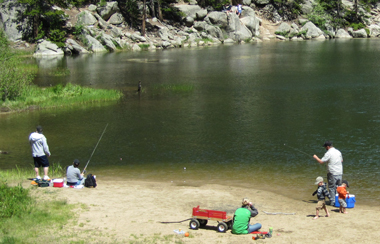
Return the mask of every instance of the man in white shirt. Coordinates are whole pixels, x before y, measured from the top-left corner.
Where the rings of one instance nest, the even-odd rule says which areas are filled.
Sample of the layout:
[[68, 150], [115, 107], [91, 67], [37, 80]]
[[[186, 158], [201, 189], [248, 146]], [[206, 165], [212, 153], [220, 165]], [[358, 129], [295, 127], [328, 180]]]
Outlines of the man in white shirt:
[[343, 164], [342, 166], [343, 158], [341, 152], [335, 148], [333, 146], [332, 142], [328, 141], [326, 141], [323, 146], [324, 146], [327, 152], [325, 154], [321, 160], [317, 155], [312, 156], [321, 164], [326, 163], [328, 172], [327, 175], [329, 192], [331, 197], [330, 205], [335, 205], [335, 200], [336, 190], [337, 186], [339, 186], [342, 180], [343, 170]]

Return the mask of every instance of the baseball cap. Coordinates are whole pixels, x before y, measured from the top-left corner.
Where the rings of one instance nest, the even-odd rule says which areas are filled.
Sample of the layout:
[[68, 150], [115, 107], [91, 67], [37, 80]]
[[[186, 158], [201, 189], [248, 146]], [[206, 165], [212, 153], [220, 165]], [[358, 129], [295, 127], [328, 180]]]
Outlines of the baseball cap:
[[347, 187], [349, 187], [348, 182], [347, 180], [343, 180], [342, 183], [342, 184], [345, 183]]
[[323, 177], [320, 176], [316, 178], [316, 180], [315, 184], [320, 184], [318, 183], [323, 182]]

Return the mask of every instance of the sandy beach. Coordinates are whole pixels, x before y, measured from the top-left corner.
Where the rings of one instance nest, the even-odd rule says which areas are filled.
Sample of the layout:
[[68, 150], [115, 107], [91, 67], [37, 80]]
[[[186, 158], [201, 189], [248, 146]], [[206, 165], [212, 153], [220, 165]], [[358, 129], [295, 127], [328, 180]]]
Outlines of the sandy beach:
[[[73, 240], [86, 240], [90, 243], [250, 243], [254, 242], [267, 243], [376, 243], [378, 237], [377, 226], [379, 221], [376, 216], [379, 212], [379, 207], [363, 206], [356, 202], [354, 209], [348, 209], [349, 214], [339, 214], [337, 208], [329, 206], [330, 217], [322, 217], [313, 221], [315, 214], [316, 198], [310, 194], [310, 198], [300, 201], [269, 192], [252, 189], [208, 184], [196, 187], [182, 183], [145, 182], [141, 181], [113, 181], [103, 180], [98, 177], [98, 187], [78, 189], [66, 188], [38, 188], [37, 191], [47, 191], [52, 194], [44, 194], [56, 199], [65, 199], [68, 203], [77, 205], [77, 222], [64, 227], [66, 234], [70, 232], [75, 233]], [[221, 233], [216, 230], [217, 222], [211, 220], [205, 228], [195, 230], [189, 229], [189, 220], [192, 216], [192, 208], [198, 206], [207, 209], [226, 211], [228, 215], [233, 215], [235, 209], [239, 207], [243, 197], [249, 197], [259, 211], [259, 215], [251, 219], [251, 223], [262, 223], [262, 231], [268, 231], [269, 227], [273, 227], [274, 232], [273, 237], [254, 241], [251, 234], [245, 235], [233, 235], [229, 229], [226, 233]], [[189, 232], [190, 236], [178, 235], [173, 231], [179, 229]], [[159, 222], [181, 222], [163, 224]], [[325, 216], [323, 210], [321, 216]]]

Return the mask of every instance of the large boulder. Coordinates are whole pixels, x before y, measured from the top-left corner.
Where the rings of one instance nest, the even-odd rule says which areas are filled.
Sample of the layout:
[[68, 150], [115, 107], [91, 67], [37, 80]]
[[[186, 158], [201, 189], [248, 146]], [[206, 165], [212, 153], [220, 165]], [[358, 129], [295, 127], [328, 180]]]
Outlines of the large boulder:
[[88, 43], [89, 50], [96, 53], [97, 52], [105, 52], [107, 51], [101, 43], [96, 39], [89, 35], [85, 35], [85, 37]]
[[176, 8], [181, 12], [185, 14], [185, 17], [190, 17], [194, 19], [196, 19], [196, 13], [203, 9], [200, 6], [196, 5], [180, 4], [176, 4], [175, 7]]
[[3, 29], [6, 35], [10, 41], [14, 41], [21, 40], [22, 38], [22, 31], [19, 27], [23, 26], [20, 22], [17, 17], [18, 11], [22, 12], [25, 10], [24, 9], [21, 4], [17, 6], [13, 3], [16, 1], [7, 0], [5, 1], [1, 1], [0, 4], [0, 29]]
[[71, 54], [84, 54], [88, 53], [88, 51], [77, 43], [77, 42], [70, 38], [66, 40], [65, 47], [66, 51], [64, 52]]
[[206, 9], [202, 9], [200, 10], [195, 13], [197, 21], [198, 20], [203, 20], [207, 15], [207, 11]]
[[33, 56], [49, 56], [60, 55], [64, 55], [64, 53], [62, 49], [61, 49], [55, 44], [49, 41], [45, 40], [39, 40], [37, 46], [35, 53], [34, 52]]
[[254, 0], [254, 3], [258, 5], [265, 5], [270, 3], [270, 0]]
[[198, 31], [204, 31], [206, 29], [206, 25], [209, 25], [204, 21], [198, 21], [194, 22], [193, 28], [197, 30]]
[[210, 25], [206, 25], [205, 28], [206, 33], [212, 36], [213, 37], [220, 39], [220, 40], [223, 39], [223, 33], [219, 27]]
[[343, 29], [338, 29], [338, 30], [335, 35], [335, 38], [352, 38], [352, 37], [348, 32]]
[[275, 32], [276, 34], [284, 36], [288, 34], [291, 30], [291, 26], [288, 23], [284, 22], [280, 24], [280, 25]]
[[104, 47], [106, 47], [109, 51], [113, 51], [116, 50], [117, 47], [115, 45], [116, 41], [114, 41], [114, 40], [110, 35], [103, 33], [99, 36], [100, 41]]
[[250, 39], [252, 38], [252, 34], [250, 30], [242, 23], [241, 23], [239, 18], [237, 15], [233, 14], [229, 14], [228, 17], [228, 25], [226, 29], [226, 31], [228, 35], [228, 37], [236, 41], [241, 41], [245, 40]]
[[367, 33], [365, 29], [361, 29], [356, 31], [352, 31], [352, 33], [351, 33], [354, 38], [367, 38]]
[[106, 5], [101, 7], [98, 7], [97, 10], [98, 14], [105, 20], [107, 21], [113, 14], [120, 11], [118, 5], [119, 4], [115, 1], [111, 2], [106, 2]]
[[313, 8], [313, 6], [315, 2], [314, 0], [305, 0], [303, 4], [301, 4], [301, 9], [302, 13], [306, 15], [306, 14], [310, 14]]
[[123, 23], [124, 22], [124, 18], [122, 14], [120, 13], [115, 13], [109, 18], [108, 23], [115, 25], [118, 25]]
[[97, 20], [92, 13], [86, 10], [83, 11], [77, 14], [77, 23], [81, 24], [86, 26], [93, 25], [97, 22]]
[[370, 31], [370, 37], [379, 37], [380, 35], [380, 26], [378, 25], [371, 25], [368, 27]]
[[260, 32], [259, 33], [260, 23], [260, 19], [256, 17], [255, 13], [253, 9], [249, 7], [243, 6], [243, 11], [242, 11], [240, 20], [251, 32], [253, 36], [259, 36]]
[[222, 12], [213, 11], [209, 13], [205, 19], [206, 22], [210, 22], [210, 24], [215, 25], [223, 29], [224, 27], [225, 29], [228, 25], [227, 16], [226, 14]]
[[310, 21], [309, 21], [302, 27], [300, 31], [302, 32], [306, 31], [305, 38], [308, 39], [316, 38], [322, 35], [323, 35], [323, 31], [322, 31], [317, 27]]

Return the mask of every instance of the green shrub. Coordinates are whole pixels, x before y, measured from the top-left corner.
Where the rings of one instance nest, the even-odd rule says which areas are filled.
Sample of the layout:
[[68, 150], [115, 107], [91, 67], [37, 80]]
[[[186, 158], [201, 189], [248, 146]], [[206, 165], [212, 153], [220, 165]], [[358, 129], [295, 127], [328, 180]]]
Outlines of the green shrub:
[[355, 31], [366, 27], [363, 23], [352, 23], [351, 22], [350, 27], [352, 27]]

